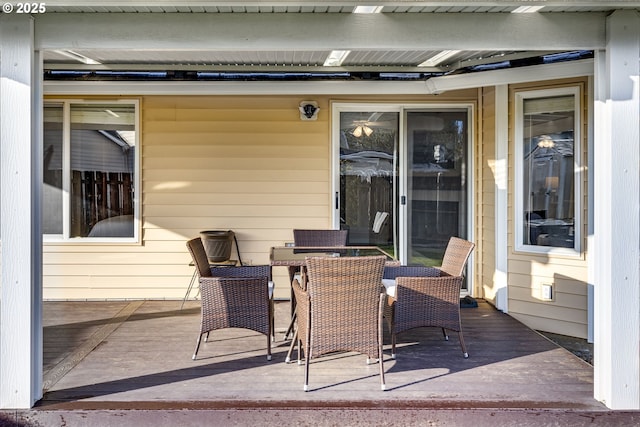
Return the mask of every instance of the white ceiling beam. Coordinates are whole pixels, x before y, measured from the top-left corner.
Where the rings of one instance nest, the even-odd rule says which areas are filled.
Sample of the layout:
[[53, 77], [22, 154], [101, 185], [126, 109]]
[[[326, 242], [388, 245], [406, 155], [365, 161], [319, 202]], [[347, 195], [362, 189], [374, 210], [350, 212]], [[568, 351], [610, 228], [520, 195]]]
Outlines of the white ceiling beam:
[[153, 13], [123, 14], [52, 14], [36, 15], [36, 49], [110, 49], [217, 50], [242, 51], [269, 50], [424, 50], [584, 50], [605, 48], [605, 13], [538, 14], [473, 14], [282, 14], [159, 14]]

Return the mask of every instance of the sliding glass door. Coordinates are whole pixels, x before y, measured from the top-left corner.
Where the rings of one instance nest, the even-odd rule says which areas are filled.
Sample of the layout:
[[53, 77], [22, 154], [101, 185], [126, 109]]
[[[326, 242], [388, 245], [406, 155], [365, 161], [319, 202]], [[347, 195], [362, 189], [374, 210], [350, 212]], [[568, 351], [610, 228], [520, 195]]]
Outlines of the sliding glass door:
[[445, 248], [451, 235], [468, 239], [469, 221], [468, 215], [469, 193], [467, 174], [469, 170], [468, 154], [469, 150], [469, 122], [467, 109], [454, 109], [448, 110], [439, 109], [435, 110], [411, 111], [405, 112], [406, 136], [406, 246], [407, 250], [406, 257], [408, 264], [435, 266], [440, 265]]
[[469, 182], [470, 160], [470, 106], [458, 106], [372, 105], [336, 104], [334, 108], [334, 151], [336, 227], [349, 230], [349, 245], [375, 245], [383, 248], [407, 265], [440, 265], [447, 242], [451, 236], [470, 238], [470, 187]]
[[339, 138], [339, 182], [336, 194], [338, 205], [340, 229], [349, 229], [349, 245], [375, 245], [383, 248], [391, 254], [396, 256], [396, 234], [395, 221], [397, 209], [398, 164], [397, 160], [399, 129], [399, 112], [370, 111], [346, 111], [340, 113]]

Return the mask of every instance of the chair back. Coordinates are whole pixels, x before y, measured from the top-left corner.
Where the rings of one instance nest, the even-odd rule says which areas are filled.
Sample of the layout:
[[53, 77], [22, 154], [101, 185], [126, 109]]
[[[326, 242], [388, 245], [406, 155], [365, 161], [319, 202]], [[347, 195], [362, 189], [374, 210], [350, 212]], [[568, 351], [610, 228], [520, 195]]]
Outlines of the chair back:
[[384, 268], [383, 279], [395, 279], [398, 277], [438, 277], [440, 274], [440, 270], [434, 267], [418, 266], [385, 266]]
[[201, 239], [202, 238], [198, 237], [187, 241], [186, 245], [192, 257], [195, 266], [198, 273], [199, 277], [212, 277], [209, 261]]
[[462, 276], [468, 259], [475, 246], [475, 244], [469, 241], [456, 237], [451, 237], [446, 248], [442, 264], [440, 268], [441, 271], [451, 276]]
[[240, 278], [266, 278], [270, 279], [270, 265], [259, 265], [257, 266], [228, 266], [213, 268], [211, 274], [215, 277]]
[[373, 256], [369, 257], [309, 257], [306, 261], [308, 277], [307, 289], [310, 300], [310, 320], [311, 344], [309, 358], [336, 351], [356, 351], [375, 358], [378, 352], [378, 322], [382, 275], [386, 257], [382, 256]]
[[343, 246], [347, 246], [348, 230], [315, 229], [294, 229], [293, 232], [295, 246], [312, 247], [320, 247]]

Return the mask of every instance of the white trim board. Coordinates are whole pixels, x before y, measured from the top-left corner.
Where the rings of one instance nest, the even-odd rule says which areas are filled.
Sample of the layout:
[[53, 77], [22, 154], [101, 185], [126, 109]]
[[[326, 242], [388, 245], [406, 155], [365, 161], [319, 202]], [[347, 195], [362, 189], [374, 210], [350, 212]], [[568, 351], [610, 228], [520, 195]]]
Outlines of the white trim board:
[[461, 75], [437, 77], [424, 81], [326, 81], [288, 82], [257, 81], [253, 82], [187, 81], [142, 82], [138, 81], [44, 81], [44, 95], [199, 95], [325, 95], [334, 94], [347, 95], [436, 94], [448, 91], [516, 83], [593, 75], [593, 60], [581, 60], [564, 63], [532, 66], [503, 70], [487, 71]]

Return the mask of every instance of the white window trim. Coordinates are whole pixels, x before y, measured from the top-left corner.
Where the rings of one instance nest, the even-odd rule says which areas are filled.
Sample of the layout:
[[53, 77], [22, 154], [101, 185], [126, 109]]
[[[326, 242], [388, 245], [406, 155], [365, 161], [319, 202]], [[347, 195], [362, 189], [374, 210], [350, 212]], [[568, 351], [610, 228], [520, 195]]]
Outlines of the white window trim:
[[[584, 222], [582, 211], [582, 183], [583, 171], [581, 155], [583, 146], [582, 135], [582, 116], [581, 89], [577, 86], [568, 86], [570, 87], [516, 92], [515, 97], [514, 171], [515, 169], [514, 186], [514, 234], [515, 238], [514, 247], [516, 252], [556, 255], [572, 257], [580, 257], [582, 253], [582, 229]], [[564, 248], [548, 246], [527, 245], [523, 243], [524, 216], [523, 171], [523, 146], [520, 142], [524, 139], [523, 119], [523, 110], [524, 100], [529, 99], [560, 96], [569, 96], [573, 96], [575, 104], [574, 115], [574, 242], [574, 248]]]
[[142, 186], [141, 173], [141, 161], [142, 157], [140, 139], [140, 103], [138, 99], [93, 99], [89, 100], [83, 99], [55, 98], [57, 99], [46, 99], [43, 104], [62, 104], [63, 112], [63, 171], [68, 172], [71, 164], [70, 145], [70, 108], [72, 104], [120, 104], [133, 105], [135, 110], [134, 116], [136, 156], [134, 164], [134, 193], [133, 197], [134, 211], [134, 237], [69, 237], [70, 205], [70, 177], [68, 173], [63, 174], [63, 187], [62, 192], [63, 202], [63, 234], [43, 234], [43, 243], [68, 243], [75, 244], [96, 243], [103, 244], [140, 243], [141, 227], [140, 211], [141, 213], [140, 198]]

